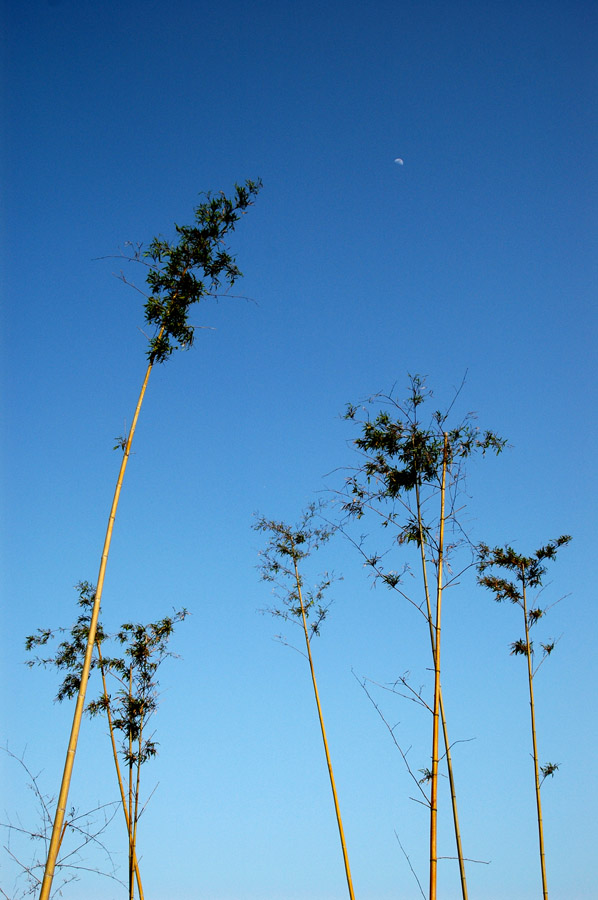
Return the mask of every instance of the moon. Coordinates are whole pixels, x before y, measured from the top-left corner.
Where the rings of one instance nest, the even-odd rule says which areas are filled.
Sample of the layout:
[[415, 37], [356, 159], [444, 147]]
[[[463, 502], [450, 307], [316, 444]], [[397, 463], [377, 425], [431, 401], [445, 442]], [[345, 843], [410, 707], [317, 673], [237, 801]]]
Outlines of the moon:
[[404, 163], [403, 159], [399, 158], [397, 158], [393, 161], [397, 164], [402, 166]]

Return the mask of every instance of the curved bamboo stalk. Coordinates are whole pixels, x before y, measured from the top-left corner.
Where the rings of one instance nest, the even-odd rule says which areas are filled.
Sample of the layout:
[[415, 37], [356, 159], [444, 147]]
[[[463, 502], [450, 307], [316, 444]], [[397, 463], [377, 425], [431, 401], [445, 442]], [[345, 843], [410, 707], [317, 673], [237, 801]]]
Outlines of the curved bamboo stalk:
[[87, 646], [66, 757], [50, 843], [39, 900], [49, 900], [60, 843], [81, 723], [85, 705], [85, 699], [97, 629], [102, 594], [114, 523], [124, 477], [131, 450], [131, 446], [149, 378], [153, 365], [151, 361], [148, 366], [138, 399], [131, 427], [125, 447], [110, 511], [97, 582], [95, 598], [90, 622]]

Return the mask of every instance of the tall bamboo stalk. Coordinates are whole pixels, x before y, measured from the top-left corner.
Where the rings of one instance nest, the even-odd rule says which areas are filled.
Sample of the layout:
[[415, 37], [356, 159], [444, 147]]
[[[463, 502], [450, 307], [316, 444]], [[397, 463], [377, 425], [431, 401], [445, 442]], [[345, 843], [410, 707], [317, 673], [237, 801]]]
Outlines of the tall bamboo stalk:
[[440, 700], [440, 655], [442, 586], [444, 542], [445, 504], [446, 471], [447, 467], [448, 435], [445, 431], [444, 440], [440, 501], [440, 510], [436, 607], [434, 665], [435, 674], [433, 716], [432, 761], [430, 793], [430, 873], [429, 900], [436, 900], [437, 892], [437, 801], [439, 722]]
[[301, 584], [296, 558], [293, 558], [298, 597], [301, 610], [303, 627], [314, 692], [325, 752], [336, 815], [349, 894], [351, 900], [355, 900], [349, 861], [341, 815], [327, 739], [313, 662], [304, 604], [302, 595]]
[[531, 723], [536, 802], [540, 860], [543, 896], [543, 900], [548, 900], [548, 893], [545, 859], [542, 810], [541, 806], [539, 764], [538, 760], [533, 685], [532, 651], [529, 635], [529, 622], [527, 608], [525, 566], [521, 565], [522, 601], [524, 615], [525, 629], [526, 653], [527, 660]]
[[[451, 753], [443, 701], [442, 687], [440, 684], [439, 703], [441, 720], [447, 765], [455, 837], [457, 849], [461, 888], [463, 900], [468, 900], [468, 892], [459, 820]], [[436, 645], [435, 630], [433, 621], [427, 572], [427, 567], [421, 510], [419, 483], [416, 483], [416, 503], [419, 537], [420, 553], [428, 622], [433, 659], [436, 655]]]
[[109, 517], [100, 566], [83, 668], [46, 864], [39, 900], [49, 900], [59, 847], [81, 722], [85, 706], [85, 697], [90, 670], [108, 556], [120, 493], [137, 421], [154, 361], [162, 362], [178, 347], [188, 347], [193, 343], [194, 329], [188, 322], [188, 312], [191, 305], [210, 294], [210, 290], [203, 281], [195, 278], [192, 273], [194, 269], [202, 270], [212, 291], [217, 290], [222, 278], [232, 286], [241, 273], [223, 242], [224, 235], [235, 229], [235, 224], [248, 207], [261, 187], [261, 181], [248, 180], [244, 186], [236, 185], [233, 201], [221, 194], [216, 197], [210, 196], [195, 209], [195, 226], [175, 226], [180, 240], [174, 245], [160, 238], [154, 238], [143, 256], [149, 257], [157, 267], [150, 265], [147, 279], [151, 292], [145, 307], [146, 321], [159, 327], [158, 334], [149, 341], [149, 362], [126, 444]]
[[73, 768], [81, 723], [85, 706], [85, 699], [95, 641], [104, 582], [114, 523], [124, 477], [131, 450], [132, 443], [153, 363], [149, 362], [138, 399], [131, 427], [125, 447], [112, 502], [101, 559], [92, 613], [90, 621], [87, 645], [76, 704], [53, 827], [39, 900], [49, 900], [60, 843]]

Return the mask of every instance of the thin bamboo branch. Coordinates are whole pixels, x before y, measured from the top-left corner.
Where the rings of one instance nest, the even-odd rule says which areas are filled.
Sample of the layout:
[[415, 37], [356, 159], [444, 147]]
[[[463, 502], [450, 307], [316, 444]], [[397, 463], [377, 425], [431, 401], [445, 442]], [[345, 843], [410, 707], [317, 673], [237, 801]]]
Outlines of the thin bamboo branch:
[[408, 855], [402, 845], [397, 832], [394, 830], [395, 836], [399, 844], [401, 850], [418, 885], [422, 897], [426, 900], [424, 891], [417, 875]]
[[391, 726], [383, 714], [381, 709], [367, 689], [365, 681], [361, 683], [354, 672], [353, 674], [356, 679], [364, 691], [389, 732], [393, 741], [401, 756], [404, 762], [408, 772], [420, 792], [425, 800], [425, 804], [429, 809], [429, 801], [420, 781], [411, 768], [407, 758], [408, 751], [404, 752], [401, 745], [400, 745], [395, 733], [396, 726]]
[[331, 761], [322, 712], [311, 651], [309, 635], [301, 587], [301, 581], [295, 557], [293, 558], [298, 598], [300, 603], [305, 640], [318, 714], [333, 797], [345, 870], [350, 900], [355, 900], [351, 874], [342, 821]]
[[543, 900], [548, 900], [548, 893], [545, 858], [542, 811], [541, 807], [540, 782], [535, 719], [535, 708], [533, 688], [533, 676], [531, 654], [531, 645], [529, 635], [529, 623], [527, 607], [525, 568], [522, 564], [521, 569], [522, 593], [522, 605], [524, 614], [526, 649], [530, 705], [534, 773], [539, 845], [539, 850], [542, 882]]
[[131, 446], [153, 364], [151, 361], [147, 368], [124, 451], [110, 511], [97, 582], [94, 604], [90, 621], [87, 646], [66, 757], [45, 870], [39, 900], [49, 900], [59, 848], [81, 723], [85, 706], [85, 698], [89, 676], [107, 564], [114, 524], [125, 472], [131, 451]]
[[440, 655], [442, 586], [444, 539], [446, 474], [448, 449], [448, 435], [445, 431], [442, 470], [442, 480], [441, 484], [438, 559], [436, 610], [434, 667], [435, 673], [431, 774], [430, 797], [430, 877], [429, 900], [436, 900], [437, 892], [437, 810], [439, 715], [440, 705]]

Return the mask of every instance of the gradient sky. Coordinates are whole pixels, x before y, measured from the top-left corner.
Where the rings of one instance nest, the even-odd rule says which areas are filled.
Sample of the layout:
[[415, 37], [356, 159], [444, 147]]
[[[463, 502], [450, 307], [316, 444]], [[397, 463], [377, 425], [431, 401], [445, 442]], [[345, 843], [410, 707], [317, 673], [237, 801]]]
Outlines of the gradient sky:
[[[119, 458], [111, 448], [130, 420], [145, 367], [143, 298], [114, 277], [121, 263], [103, 258], [189, 221], [200, 193], [261, 176], [264, 189], [231, 241], [245, 277], [236, 292], [252, 299], [224, 299], [196, 309], [197, 345], [152, 373], [118, 516], [102, 607], [106, 628], [127, 620], [150, 621], [184, 605], [193, 613], [174, 635], [173, 648], [181, 657], [163, 667], [162, 704], [155, 722], [160, 755], [144, 772], [146, 795], [160, 782], [140, 824], [139, 851], [147, 896], [157, 900], [341, 900], [347, 892], [307, 666], [300, 656], [273, 640], [278, 623], [258, 613], [272, 602], [255, 569], [262, 540], [251, 528], [254, 513], [295, 521], [306, 504], [342, 482], [357, 428], [339, 418], [347, 403], [393, 388], [403, 397], [409, 372], [423, 374], [443, 407], [468, 373], [455, 414], [473, 410], [512, 445], [502, 457], [471, 466], [466, 512], [471, 538], [531, 551], [564, 532], [575, 538], [551, 570], [546, 601], [568, 596], [549, 613], [544, 634], [562, 639], [536, 681], [540, 756], [562, 766], [543, 790], [549, 884], [552, 900], [586, 900], [594, 887], [595, 814], [595, 579], [589, 574], [596, 538], [596, 467], [597, 9], [591, 2], [356, 2], [242, 2], [35, 0], [2, 5], [4, 118], [2, 228], [3, 530], [2, 741], [27, 760], [49, 795], [58, 791], [72, 710], [54, 705], [54, 674], [25, 668], [24, 637], [39, 627], [72, 622], [77, 581], [95, 578]], [[337, 538], [313, 565], [345, 575], [314, 651], [358, 900], [421, 896], [394, 833], [425, 884], [427, 818], [387, 733], [351, 673], [389, 683], [406, 671], [429, 691], [430, 676], [419, 624], [397, 598], [371, 585], [350, 545]], [[443, 685], [454, 750], [465, 854], [480, 861], [468, 867], [471, 898], [532, 900], [540, 895], [524, 664], [507, 653], [520, 628], [515, 609], [497, 607], [468, 574], [446, 605]], [[84, 722], [70, 798], [80, 809], [116, 796], [103, 724]], [[429, 760], [429, 721], [411, 703], [382, 698], [418, 769]], [[3, 816], [35, 821], [29, 794], [14, 763], [3, 759]], [[115, 899], [124, 895], [118, 885], [87, 876], [64, 896]], [[442, 900], [460, 897], [456, 863], [446, 860], [439, 869]], [[123, 873], [126, 867], [121, 819], [106, 838]], [[455, 855], [443, 812], [440, 854]], [[13, 870], [3, 857], [0, 886], [12, 891]]]

